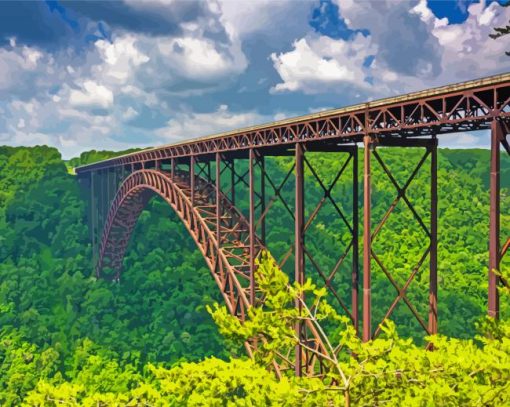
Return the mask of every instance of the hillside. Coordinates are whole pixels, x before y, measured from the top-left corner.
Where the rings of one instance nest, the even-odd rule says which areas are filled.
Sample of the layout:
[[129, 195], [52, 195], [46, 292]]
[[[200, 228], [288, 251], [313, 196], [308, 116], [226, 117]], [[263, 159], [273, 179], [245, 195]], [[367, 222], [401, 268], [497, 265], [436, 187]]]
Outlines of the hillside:
[[[124, 274], [119, 284], [97, 281], [93, 276], [86, 214], [87, 202], [73, 175], [69, 174], [58, 151], [47, 147], [21, 148], [0, 147], [0, 405], [18, 404], [41, 378], [59, 376], [71, 380], [77, 377], [95, 354], [98, 371], [130, 369], [143, 375], [145, 365], [150, 362], [169, 367], [181, 360], [196, 361], [212, 355], [225, 359], [230, 355], [242, 355], [242, 349], [223, 340], [205, 306], [221, 300], [212, 278], [192, 240], [171, 210], [160, 199], [154, 199], [142, 214], [128, 248]], [[447, 150], [439, 150], [439, 310], [440, 332], [455, 337], [472, 338], [475, 332], [475, 322], [485, 313], [488, 221], [488, 150]], [[402, 201], [375, 242], [374, 249], [401, 284], [425, 248], [424, 235]], [[331, 269], [349, 238], [330, 204], [325, 206], [309, 229], [307, 245], [322, 266]], [[283, 205], [276, 203], [270, 212], [267, 225], [269, 248], [276, 258], [282, 257], [292, 242], [292, 223]], [[402, 185], [421, 157], [419, 151], [398, 149], [380, 149], [381, 154]], [[374, 165], [374, 223], [381, 218], [396, 194], [380, 167]], [[374, 267], [373, 284], [375, 321], [380, 320], [396, 293], [382, 273]], [[424, 220], [428, 214], [428, 173], [425, 167], [407, 194]], [[510, 159], [502, 160], [502, 235], [510, 235]], [[335, 175], [332, 170], [340, 166], [339, 156], [316, 154], [309, 158], [316, 171], [331, 181]], [[391, 318], [399, 324], [401, 335], [420, 338], [422, 334], [402, 303]], [[348, 215], [352, 203], [348, 176], [344, 175], [331, 192]], [[428, 279], [425, 266], [411, 287], [409, 296], [426, 305]], [[321, 189], [308, 170], [306, 190], [309, 215], [322, 195]], [[281, 180], [290, 164], [286, 157], [267, 162], [272, 176]], [[335, 281], [343, 297], [348, 298], [348, 259], [344, 273], [339, 273]], [[71, 162], [82, 164], [110, 154], [87, 154]], [[129, 379], [110, 372], [119, 388], [129, 387]], [[292, 180], [283, 189], [283, 197], [292, 197]], [[241, 208], [247, 195], [239, 194]], [[417, 307], [426, 316], [425, 307]]]

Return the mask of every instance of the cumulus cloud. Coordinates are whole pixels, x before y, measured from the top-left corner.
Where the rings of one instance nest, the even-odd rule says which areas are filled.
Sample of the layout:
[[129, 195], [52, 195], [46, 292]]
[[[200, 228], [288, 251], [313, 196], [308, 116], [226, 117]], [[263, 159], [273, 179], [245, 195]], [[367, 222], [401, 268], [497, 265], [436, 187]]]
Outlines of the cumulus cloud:
[[[166, 15], [161, 18], [167, 22], [173, 19], [178, 28], [174, 30], [153, 30], [142, 26], [129, 31], [130, 23], [103, 18], [119, 29], [107, 36], [101, 31], [102, 36], [94, 38], [82, 49], [75, 49], [73, 43], [68, 47], [51, 50], [18, 44], [15, 37], [9, 39], [9, 45], [0, 49], [0, 100], [4, 109], [0, 131], [2, 142], [35, 144], [43, 141], [67, 152], [102, 146], [115, 148], [149, 144], [156, 137], [143, 127], [153, 128], [159, 125], [148, 122], [156, 117], [163, 124], [162, 116], [170, 117], [176, 114], [167, 97], [172, 92], [191, 89], [199, 95], [219, 82], [232, 80], [246, 68], [247, 62], [241, 48], [241, 43], [234, 34], [227, 34], [219, 18], [220, 9], [216, 3], [149, 2], [142, 7], [139, 3], [128, 3], [129, 13], [151, 14], [152, 21], [158, 21], [157, 13]], [[73, 4], [72, 8], [76, 11], [82, 7], [92, 14], [87, 5]], [[117, 140], [125, 138], [125, 143]]]
[[168, 142], [184, 139], [209, 135], [238, 128], [251, 126], [255, 124], [259, 124], [271, 120], [271, 118], [259, 114], [255, 112], [243, 112], [239, 113], [230, 111], [227, 105], [220, 105], [215, 111], [204, 113], [186, 112], [180, 113], [168, 121], [165, 127], [158, 129], [157, 133], [160, 138]]
[[41, 51], [34, 47], [23, 46], [17, 47], [15, 39], [11, 38], [9, 48], [0, 48], [0, 91], [16, 91], [16, 88], [30, 80], [37, 72], [38, 68], [42, 65], [42, 70], [47, 70], [53, 61], [50, 57], [44, 58], [44, 55]]
[[377, 59], [380, 65], [400, 74], [411, 75], [422, 77], [437, 76], [441, 71], [441, 51], [437, 38], [431, 35], [427, 25], [418, 15], [411, 11], [417, 4], [417, 0], [373, 0], [362, 2], [351, 0], [334, 0], [338, 5], [341, 16], [345, 19], [347, 26], [351, 29], [368, 29], [372, 43], [378, 48]]
[[271, 57], [275, 68], [283, 81], [273, 88], [274, 92], [301, 90], [305, 93], [320, 93], [330, 91], [341, 92], [345, 90], [345, 85], [364, 88], [368, 85], [366, 81], [366, 72], [363, 67], [365, 59], [375, 50], [371, 45], [368, 38], [359, 32], [352, 40], [337, 40], [324, 36], [303, 38], [293, 43], [294, 49], [288, 52], [279, 54], [273, 53]]
[[[353, 30], [368, 30], [368, 35], [357, 34], [347, 39], [333, 39], [328, 37], [308, 35], [294, 42], [292, 50], [272, 55], [274, 67], [283, 82], [272, 87], [275, 92], [290, 91], [301, 91], [305, 93], [344, 92], [346, 85], [364, 98], [382, 97], [457, 82], [508, 71], [510, 67], [510, 59], [505, 55], [506, 45], [503, 41], [495, 41], [489, 38], [492, 27], [505, 25], [510, 18], [510, 8], [501, 7], [495, 1], [487, 6], [484, 1], [469, 6], [467, 20], [460, 24], [449, 24], [446, 18], [438, 19], [428, 7], [426, 0], [413, 1], [375, 0], [368, 2], [360, 2], [352, 0], [335, 0], [347, 26]], [[373, 56], [373, 60], [366, 64], [368, 56]]]
[[[84, 2], [62, 3], [69, 12], [66, 18], [75, 18], [81, 30], [78, 35], [74, 29], [59, 27], [57, 31], [76, 35], [67, 41], [56, 41], [53, 34], [41, 43], [20, 30], [18, 38], [12, 24], [3, 31], [9, 34], [0, 45], [0, 142], [12, 144], [45, 143], [56, 146], [68, 157], [89, 148], [121, 148], [149, 145], [204, 135], [307, 112], [323, 106], [340, 106], [365, 100], [474, 78], [508, 70], [510, 65], [505, 42], [488, 39], [493, 26], [504, 25], [510, 18], [510, 8], [503, 8], [494, 3], [470, 4], [466, 21], [460, 24], [448, 24], [447, 18], [438, 19], [428, 7], [426, 0], [381, 0], [369, 2], [334, 0], [350, 33], [342, 38], [313, 30], [309, 23], [311, 12], [319, 3], [263, 0], [241, 4], [234, 0], [197, 1], [149, 0], [98, 3]], [[295, 98], [293, 92], [301, 92], [312, 97]], [[474, 141], [465, 137], [457, 139], [459, 144]]]
[[83, 84], [80, 90], [70, 90], [69, 101], [71, 106], [76, 107], [95, 107], [107, 109], [113, 105], [113, 94], [111, 90], [91, 80], [86, 80]]
[[136, 39], [133, 35], [120, 36], [113, 41], [99, 40], [95, 42], [95, 46], [101, 57], [102, 63], [92, 68], [98, 76], [100, 75], [118, 84], [125, 84], [133, 75], [138, 67], [151, 59], [135, 46]]
[[216, 42], [203, 38], [185, 37], [183, 38], [162, 39], [157, 41], [158, 50], [161, 56], [161, 62], [179, 76], [192, 80], [208, 82], [227, 77], [228, 75], [237, 74], [241, 72], [246, 68], [247, 62], [239, 47], [234, 47], [226, 51], [218, 48]]

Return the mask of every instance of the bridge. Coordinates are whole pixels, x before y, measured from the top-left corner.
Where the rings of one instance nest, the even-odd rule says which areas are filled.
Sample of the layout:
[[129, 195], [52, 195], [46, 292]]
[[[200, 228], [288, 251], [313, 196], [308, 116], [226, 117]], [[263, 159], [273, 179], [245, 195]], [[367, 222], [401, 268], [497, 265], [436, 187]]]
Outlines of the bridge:
[[[205, 260], [230, 312], [241, 320], [246, 318], [248, 308], [262, 304], [264, 300], [257, 289], [254, 275], [259, 257], [266, 246], [266, 220], [275, 201], [280, 202], [292, 216], [294, 233], [293, 244], [280, 263], [282, 267], [293, 256], [294, 281], [305, 282], [306, 263], [318, 274], [366, 342], [380, 333], [379, 322], [373, 325], [371, 274], [373, 263], [382, 269], [397, 294], [384, 315], [388, 319], [401, 301], [406, 304], [427, 335], [438, 331], [437, 266], [438, 235], [437, 178], [437, 135], [489, 129], [491, 141], [490, 168], [490, 202], [488, 248], [488, 314], [497, 319], [499, 315], [498, 284], [507, 284], [495, 272], [510, 246], [510, 237], [503, 239], [500, 235], [500, 154], [505, 151], [510, 155], [510, 73], [476, 80], [379, 100], [144, 150], [76, 168], [79, 180], [90, 192], [90, 227], [96, 276], [116, 280], [120, 278], [124, 255], [138, 216], [154, 195], [163, 198], [183, 222]], [[428, 243], [419, 261], [412, 269], [405, 284], [400, 286], [371, 246], [399, 201], [404, 201], [427, 237]], [[330, 202], [350, 237], [350, 243], [338, 253], [340, 257], [332, 270], [322, 270], [307, 249], [307, 228], [325, 202]], [[307, 348], [300, 346], [274, 363], [277, 371], [293, 368], [297, 375], [317, 375], [325, 368], [318, 356], [325, 345], [320, 333], [310, 326], [297, 326], [297, 334], [306, 340]], [[405, 184], [400, 185], [378, 152], [378, 146], [420, 148], [424, 153]], [[371, 170], [374, 164], [380, 165], [394, 187], [396, 197], [379, 223], [372, 225]], [[412, 182], [425, 165], [429, 167], [430, 189], [430, 219], [420, 217], [406, 193]], [[421, 267], [426, 268], [429, 276], [428, 319], [423, 318], [405, 293]], [[316, 152], [346, 156], [333, 171], [333, 184], [329, 183], [315, 171], [307, 157]], [[335, 201], [332, 186], [340, 177], [348, 177], [352, 190], [352, 213], [347, 214]], [[321, 186], [324, 196], [305, 219], [305, 169]], [[333, 277], [341, 267], [347, 255], [352, 259], [348, 272], [350, 276], [350, 301], [344, 302], [333, 283]], [[266, 166], [266, 159], [285, 155], [293, 163], [282, 183], [271, 178]], [[241, 186], [248, 191], [248, 208], [241, 209], [237, 199]], [[293, 198], [285, 200], [281, 191], [285, 181], [293, 184]], [[359, 154], [363, 160], [362, 189], [358, 178]], [[254, 345], [246, 343], [250, 355]]]

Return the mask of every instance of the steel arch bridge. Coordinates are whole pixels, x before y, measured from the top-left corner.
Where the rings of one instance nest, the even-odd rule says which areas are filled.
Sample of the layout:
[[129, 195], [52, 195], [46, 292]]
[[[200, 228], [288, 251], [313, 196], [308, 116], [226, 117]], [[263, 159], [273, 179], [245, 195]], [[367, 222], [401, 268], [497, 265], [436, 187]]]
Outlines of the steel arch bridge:
[[[293, 218], [294, 240], [283, 263], [294, 255], [294, 281], [304, 282], [308, 263], [319, 275], [366, 342], [380, 333], [379, 323], [373, 327], [371, 272], [374, 264], [380, 268], [396, 291], [396, 297], [384, 314], [388, 319], [400, 302], [405, 303], [427, 335], [437, 333], [437, 217], [437, 135], [487, 129], [491, 137], [489, 234], [488, 283], [488, 315], [499, 318], [498, 284], [509, 285], [497, 273], [501, 260], [510, 249], [510, 237], [500, 237], [500, 159], [502, 150], [510, 155], [510, 74], [495, 76], [300, 117], [140, 151], [76, 168], [77, 177], [90, 191], [90, 226], [96, 276], [119, 280], [126, 247], [140, 213], [152, 197], [158, 195], [172, 207], [186, 227], [202, 254], [221, 292], [229, 311], [243, 322], [249, 307], [262, 304], [264, 300], [257, 289], [254, 277], [256, 261], [266, 244], [266, 219], [272, 204], [278, 200]], [[412, 268], [404, 285], [398, 284], [371, 245], [400, 200], [404, 202], [427, 237], [428, 244], [418, 262]], [[322, 270], [306, 247], [307, 228], [325, 201], [331, 202], [351, 238], [332, 270]], [[297, 375], [319, 375], [325, 368], [319, 355], [325, 346], [322, 335], [309, 325], [296, 328], [306, 344], [274, 361], [277, 373], [285, 369], [294, 369]], [[377, 151], [378, 146], [422, 148], [424, 154], [403, 186], [399, 183]], [[396, 196], [380, 222], [372, 226], [372, 164], [380, 166], [395, 188]], [[426, 221], [418, 214], [405, 192], [426, 163], [430, 166], [430, 216]], [[423, 318], [406, 294], [408, 287], [427, 262], [429, 276], [428, 319]], [[347, 160], [336, 169], [332, 185], [317, 173], [307, 156], [314, 152], [344, 154]], [[352, 187], [352, 213], [348, 214], [336, 203], [331, 189], [341, 176], [349, 176]], [[343, 301], [332, 280], [348, 253], [351, 257], [350, 302]], [[270, 178], [264, 160], [270, 156], [288, 156], [294, 161], [282, 184]], [[323, 195], [309, 217], [305, 218], [305, 169], [319, 182]], [[248, 216], [243, 215], [235, 201], [240, 185], [248, 189]], [[359, 206], [358, 143], [363, 144], [363, 204]], [[294, 179], [292, 203], [286, 202], [281, 192], [284, 183]], [[360, 206], [362, 210], [362, 233], [360, 237]], [[247, 352], [252, 355], [252, 344], [246, 343]], [[347, 163], [353, 168], [347, 172]]]

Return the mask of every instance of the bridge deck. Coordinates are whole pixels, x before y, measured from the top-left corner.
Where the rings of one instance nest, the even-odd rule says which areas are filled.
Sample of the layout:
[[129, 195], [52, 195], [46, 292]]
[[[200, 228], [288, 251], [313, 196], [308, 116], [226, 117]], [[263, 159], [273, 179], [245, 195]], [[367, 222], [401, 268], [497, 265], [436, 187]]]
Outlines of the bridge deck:
[[474, 130], [486, 128], [494, 116], [510, 117], [510, 73], [498, 75], [377, 100], [350, 106], [235, 130], [147, 149], [76, 168], [77, 173], [103, 168], [170, 158], [243, 150], [252, 147], [273, 147], [297, 142], [327, 140], [341, 142], [359, 141], [363, 135], [368, 134], [383, 136], [406, 137], [425, 136], [434, 133], [443, 133]]

